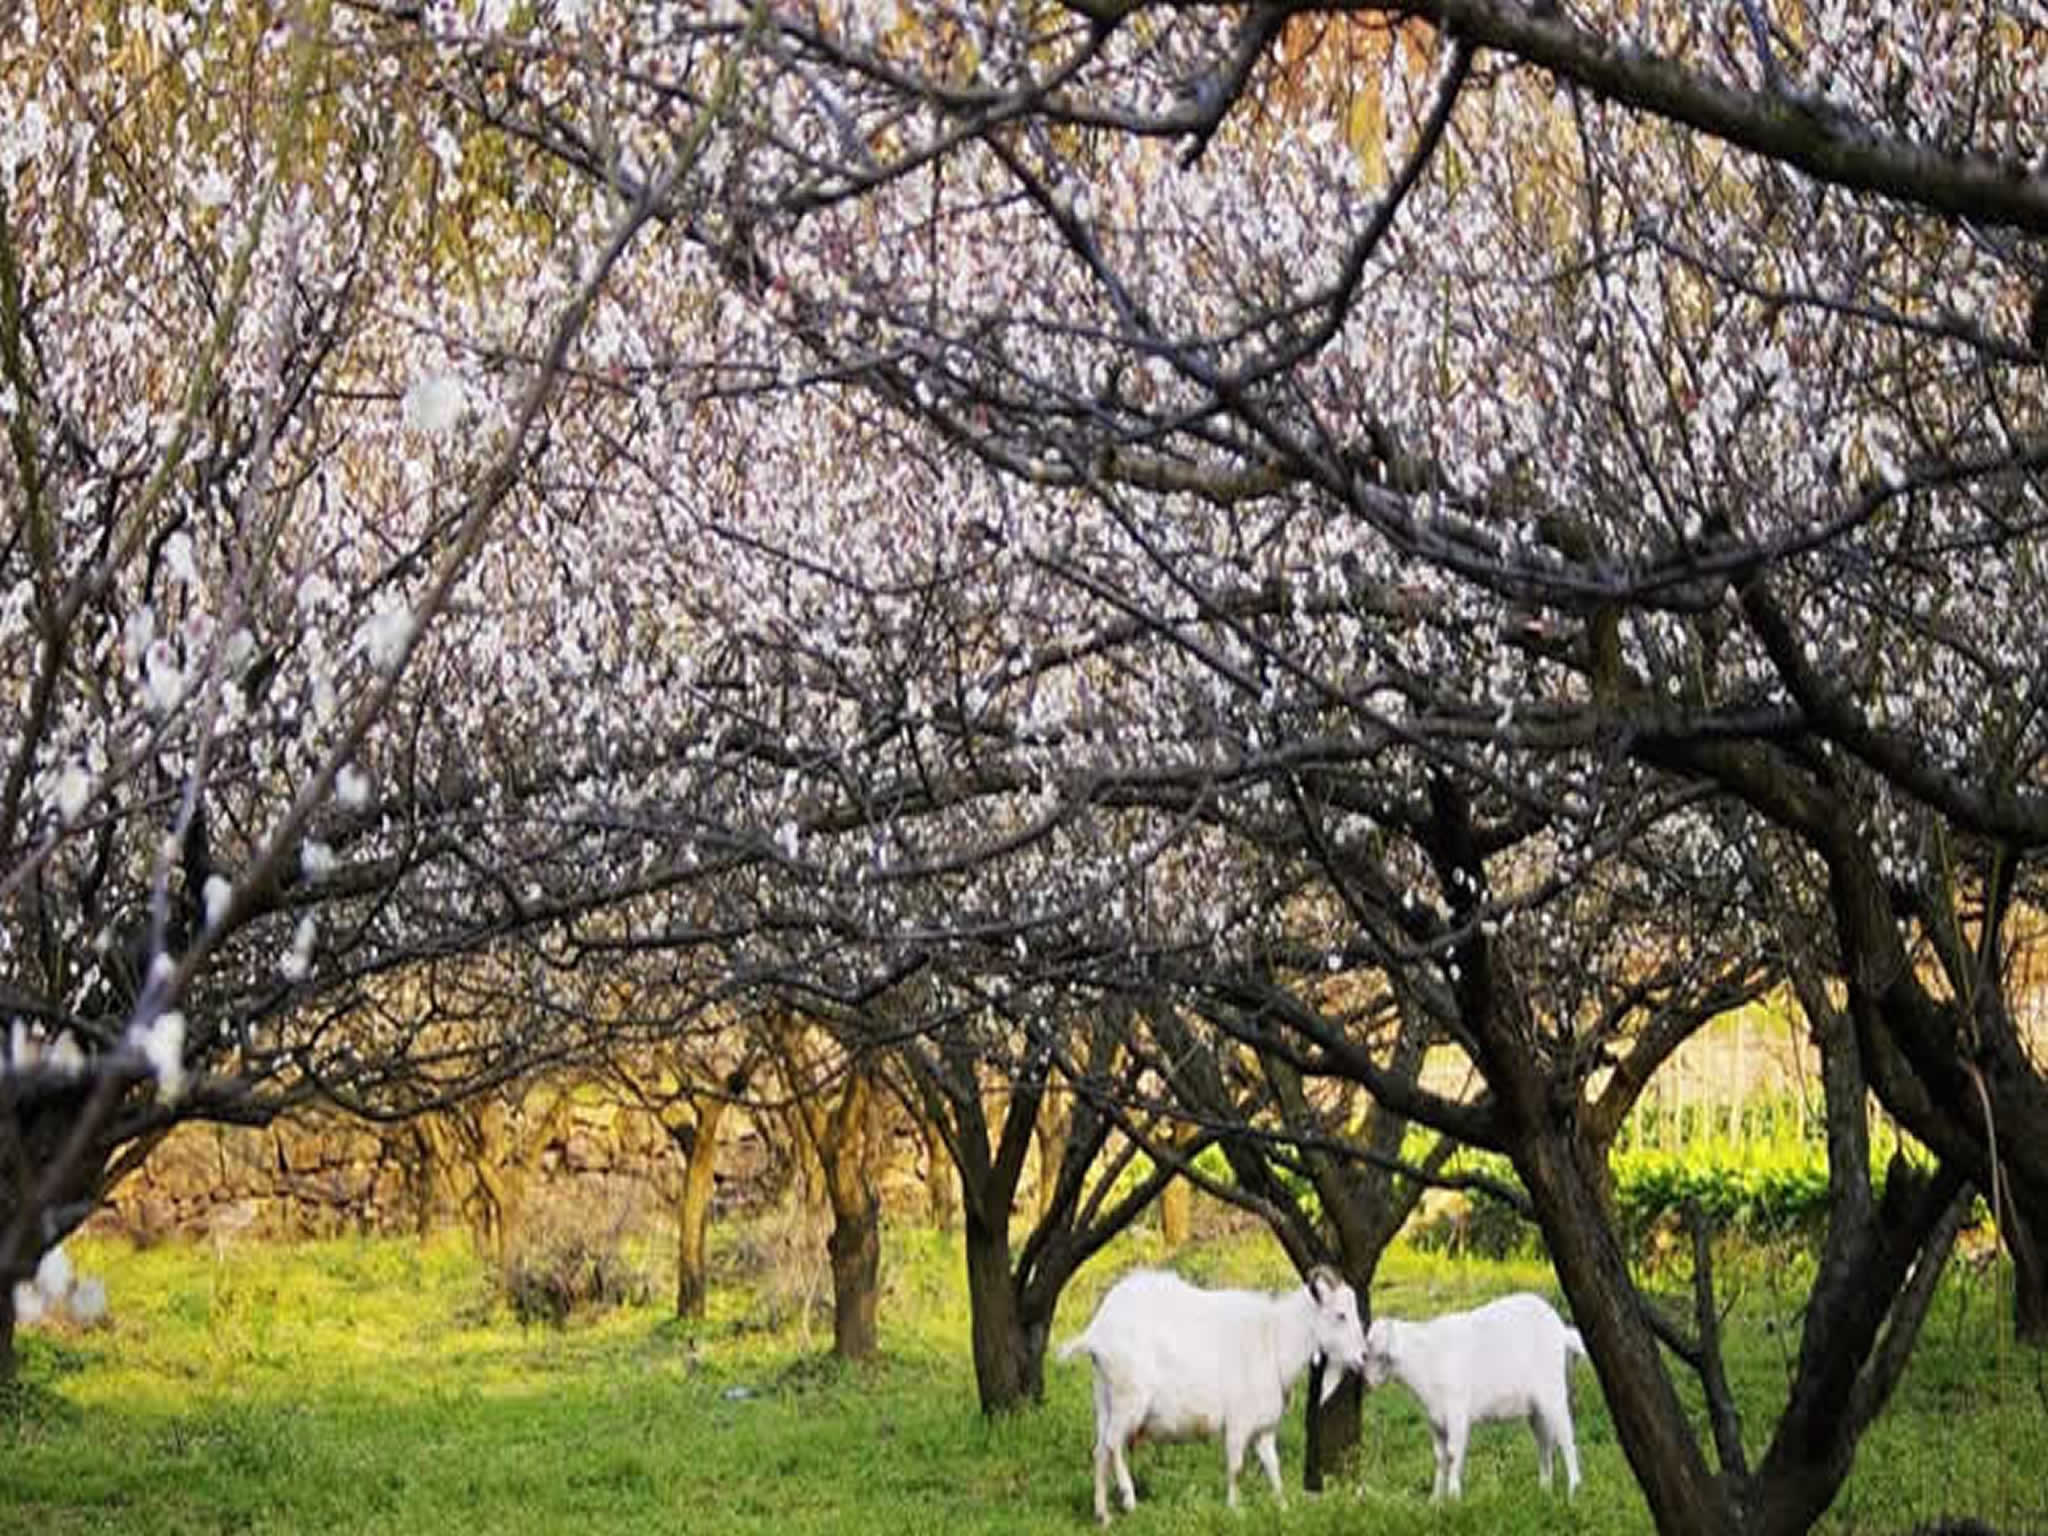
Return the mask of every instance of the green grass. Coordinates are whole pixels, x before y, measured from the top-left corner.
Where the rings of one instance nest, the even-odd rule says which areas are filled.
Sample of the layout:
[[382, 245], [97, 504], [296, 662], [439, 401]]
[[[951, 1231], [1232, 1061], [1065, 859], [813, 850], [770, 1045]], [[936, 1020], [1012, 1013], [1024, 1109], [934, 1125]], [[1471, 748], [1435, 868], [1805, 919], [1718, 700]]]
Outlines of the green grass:
[[[560, 1330], [519, 1327], [493, 1303], [489, 1272], [460, 1242], [343, 1241], [282, 1247], [77, 1245], [81, 1267], [107, 1277], [117, 1322], [93, 1334], [25, 1334], [23, 1384], [0, 1410], [0, 1532], [215, 1533], [891, 1532], [891, 1536], [1081, 1530], [1090, 1512], [1088, 1369], [1051, 1363], [1046, 1406], [990, 1425], [975, 1410], [958, 1248], [915, 1232], [891, 1239], [885, 1260], [884, 1361], [850, 1370], [820, 1360], [821, 1326], [798, 1327], [729, 1273], [707, 1321], [683, 1326], [651, 1305]], [[1398, 1387], [1371, 1396], [1357, 1483], [1277, 1512], [1252, 1468], [1241, 1518], [1223, 1510], [1220, 1456], [1212, 1445], [1145, 1447], [1135, 1458], [1142, 1504], [1120, 1531], [1233, 1533], [1646, 1533], [1651, 1527], [1588, 1369], [1573, 1383], [1586, 1483], [1573, 1505], [1537, 1494], [1532, 1441], [1521, 1426], [1488, 1426], [1475, 1435], [1462, 1506], [1431, 1508], [1429, 1439], [1412, 1399]], [[2041, 1523], [2048, 1439], [2041, 1357], [1999, 1346], [1987, 1281], [1950, 1284], [1894, 1412], [1870, 1438], [1826, 1531], [1895, 1533], [1936, 1512], [1968, 1510], [2017, 1526]], [[1761, 1427], [1795, 1338], [1796, 1264], [1730, 1264], [1741, 1285], [1730, 1320], [1736, 1385]], [[1556, 1292], [1541, 1265], [1457, 1261], [1396, 1250], [1373, 1300], [1379, 1312], [1422, 1317], [1522, 1286]], [[1183, 1251], [1176, 1266], [1210, 1283], [1281, 1283], [1271, 1243], [1243, 1236]], [[1109, 1278], [1133, 1262], [1158, 1258], [1142, 1236], [1121, 1245], [1083, 1275], [1064, 1304], [1056, 1335], [1076, 1328]], [[1299, 1482], [1299, 1417], [1282, 1433], [1283, 1462]]]

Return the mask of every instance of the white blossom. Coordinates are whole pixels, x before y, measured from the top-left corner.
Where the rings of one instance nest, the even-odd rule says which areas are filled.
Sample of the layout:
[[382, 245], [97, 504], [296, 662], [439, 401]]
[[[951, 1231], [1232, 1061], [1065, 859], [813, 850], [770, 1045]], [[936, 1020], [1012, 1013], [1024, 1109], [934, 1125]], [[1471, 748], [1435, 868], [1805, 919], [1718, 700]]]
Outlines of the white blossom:
[[404, 424], [408, 430], [430, 438], [444, 436], [458, 424], [466, 408], [467, 398], [462, 382], [450, 373], [423, 375], [415, 380], [404, 393], [401, 407]]
[[158, 1081], [158, 1097], [166, 1104], [174, 1104], [183, 1096], [186, 1086], [186, 1071], [183, 1054], [187, 1023], [182, 1012], [169, 1010], [160, 1014], [136, 1041], [145, 1061]]
[[188, 684], [188, 677], [173, 648], [166, 639], [158, 638], [150, 643], [144, 659], [144, 697], [149, 709], [160, 715], [167, 715], [174, 711], [184, 697]]
[[68, 1077], [77, 1077], [84, 1073], [89, 1063], [73, 1032], [67, 1029], [61, 1033], [50, 1049], [47, 1058], [47, 1064], [53, 1071]]
[[172, 580], [186, 587], [197, 587], [200, 582], [191, 536], [181, 528], [165, 542], [163, 554], [166, 569]]
[[295, 928], [291, 945], [278, 962], [278, 971], [283, 978], [292, 982], [303, 981], [310, 972], [312, 954], [317, 932], [316, 920], [310, 912], [301, 917]]
[[358, 646], [371, 665], [379, 671], [389, 671], [396, 667], [404, 655], [413, 633], [414, 617], [401, 601], [393, 598], [366, 619], [358, 635]]
[[335, 605], [340, 601], [341, 594], [336, 586], [324, 573], [316, 571], [309, 574], [301, 580], [295, 594], [295, 605], [303, 613], [315, 613]]
[[361, 810], [370, 803], [371, 784], [368, 774], [354, 764], [347, 764], [340, 768], [335, 779], [335, 795], [343, 806], [352, 810]]
[[224, 206], [235, 197], [234, 185], [217, 166], [208, 166], [190, 183], [194, 200], [201, 208], [212, 209]]
[[67, 764], [58, 776], [54, 798], [58, 814], [65, 825], [73, 824], [84, 811], [91, 798], [94, 786], [92, 778], [81, 764], [73, 762]]

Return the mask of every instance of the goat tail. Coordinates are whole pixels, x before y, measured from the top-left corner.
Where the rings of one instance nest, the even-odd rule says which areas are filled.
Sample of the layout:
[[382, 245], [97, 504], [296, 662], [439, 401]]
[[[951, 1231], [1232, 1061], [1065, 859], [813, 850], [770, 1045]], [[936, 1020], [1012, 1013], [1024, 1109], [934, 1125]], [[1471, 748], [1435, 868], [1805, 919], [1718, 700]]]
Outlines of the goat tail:
[[1567, 1367], [1574, 1356], [1579, 1359], [1590, 1359], [1589, 1355], [1580, 1332], [1575, 1328], [1567, 1326], [1564, 1331], [1567, 1351]]
[[1056, 1356], [1059, 1361], [1064, 1362], [1070, 1360], [1077, 1354], [1091, 1349], [1088, 1332], [1084, 1329], [1057, 1347]]

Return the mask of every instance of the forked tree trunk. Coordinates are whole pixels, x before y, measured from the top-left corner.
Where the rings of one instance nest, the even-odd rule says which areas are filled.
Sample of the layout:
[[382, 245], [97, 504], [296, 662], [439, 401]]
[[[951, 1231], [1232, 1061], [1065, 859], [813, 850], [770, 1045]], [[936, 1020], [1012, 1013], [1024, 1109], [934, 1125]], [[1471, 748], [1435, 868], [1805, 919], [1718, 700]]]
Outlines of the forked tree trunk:
[[1449, 894], [1455, 919], [1470, 926], [1454, 951], [1453, 993], [1460, 1022], [1472, 1035], [1501, 1119], [1505, 1145], [1538, 1217], [1560, 1283], [1594, 1366], [1619, 1440], [1662, 1536], [1738, 1536], [1742, 1526], [1705, 1458], [1693, 1424], [1663, 1366], [1662, 1356], [1602, 1202], [1599, 1174], [1578, 1158], [1571, 1123], [1555, 1111], [1550, 1080], [1512, 1003], [1512, 982], [1498, 970], [1494, 943], [1474, 915], [1485, 888], [1485, 866], [1475, 838], [1470, 803], [1448, 777], [1436, 777], [1430, 784], [1432, 823], [1428, 840], [1440, 890]]
[[1642, 1316], [1624, 1257], [1607, 1222], [1596, 1180], [1580, 1167], [1562, 1137], [1541, 1133], [1526, 1138], [1514, 1160], [1535, 1204], [1557, 1273], [1589, 1350], [1622, 1448], [1665, 1536], [1734, 1536], [1739, 1529], [1662, 1364], [1660, 1347]]

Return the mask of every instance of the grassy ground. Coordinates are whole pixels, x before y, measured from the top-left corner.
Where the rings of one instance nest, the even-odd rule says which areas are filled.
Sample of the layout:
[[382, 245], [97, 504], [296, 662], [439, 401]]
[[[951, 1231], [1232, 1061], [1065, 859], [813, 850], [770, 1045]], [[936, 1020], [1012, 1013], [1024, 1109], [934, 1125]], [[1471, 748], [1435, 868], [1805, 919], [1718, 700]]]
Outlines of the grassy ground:
[[[117, 1321], [96, 1333], [26, 1336], [24, 1385], [0, 1413], [0, 1532], [70, 1533], [769, 1532], [1007, 1533], [1081, 1529], [1090, 1515], [1088, 1369], [1051, 1364], [1045, 1408], [990, 1425], [975, 1412], [958, 1249], [936, 1236], [896, 1236], [887, 1251], [883, 1362], [851, 1371], [820, 1360], [817, 1325], [797, 1326], [770, 1287], [725, 1286], [705, 1324], [680, 1326], [654, 1303], [561, 1331], [520, 1327], [493, 1303], [490, 1276], [461, 1242], [344, 1241], [287, 1248], [77, 1245], [81, 1268], [107, 1277]], [[1398, 1387], [1371, 1396], [1358, 1481], [1281, 1513], [1251, 1477], [1241, 1518], [1224, 1512], [1219, 1454], [1210, 1446], [1145, 1447], [1137, 1456], [1141, 1509], [1118, 1528], [1130, 1532], [1374, 1532], [1374, 1536], [1645, 1532], [1651, 1528], [1588, 1368], [1573, 1382], [1586, 1482], [1576, 1503], [1539, 1496], [1527, 1430], [1495, 1425], [1476, 1433], [1462, 1506], [1431, 1508], [1429, 1441], [1412, 1399]], [[1971, 1511], [2011, 1527], [2048, 1526], [2048, 1399], [2041, 1358], [1999, 1345], [1988, 1281], [1950, 1285], [1894, 1411], [1869, 1440], [1825, 1531], [1899, 1532], [1936, 1513]], [[1784, 1380], [1783, 1353], [1795, 1345], [1796, 1265], [1751, 1263], [1730, 1320], [1737, 1387], [1760, 1426]], [[1380, 1312], [1421, 1317], [1521, 1286], [1555, 1292], [1541, 1267], [1447, 1260], [1396, 1251], [1373, 1301]], [[1280, 1283], [1270, 1243], [1239, 1237], [1183, 1251], [1175, 1264], [1207, 1282]], [[1108, 1278], [1151, 1253], [1140, 1238], [1106, 1255], [1065, 1301], [1058, 1334], [1077, 1328]], [[1299, 1418], [1282, 1434], [1283, 1463], [1299, 1482]]]

